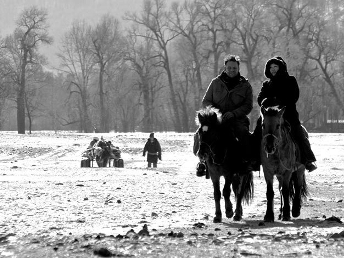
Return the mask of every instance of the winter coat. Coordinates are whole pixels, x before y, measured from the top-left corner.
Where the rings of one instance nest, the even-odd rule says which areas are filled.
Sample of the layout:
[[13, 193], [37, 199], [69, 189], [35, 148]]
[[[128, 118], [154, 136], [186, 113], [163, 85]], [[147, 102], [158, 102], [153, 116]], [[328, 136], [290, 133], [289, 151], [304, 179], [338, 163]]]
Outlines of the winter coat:
[[210, 105], [220, 110], [221, 113], [232, 112], [237, 120], [248, 124], [249, 122], [248, 115], [251, 111], [253, 107], [253, 99], [252, 88], [248, 80], [239, 74], [235, 78], [231, 78], [224, 72], [223, 72], [212, 80], [207, 89], [202, 101], [202, 106], [205, 107]]
[[161, 161], [161, 147], [157, 139], [155, 137], [152, 143], [150, 140], [151, 139], [148, 139], [144, 147], [143, 152], [143, 156], [145, 156], [146, 152], [148, 152], [147, 157], [147, 162], [153, 163], [157, 163], [158, 157]]
[[[269, 80], [264, 81], [261, 89], [257, 97], [257, 101], [260, 107], [263, 101], [267, 99], [274, 101], [275, 104], [286, 107], [284, 114], [285, 119], [292, 124], [300, 124], [299, 115], [296, 108], [296, 104], [299, 98], [299, 87], [295, 77], [288, 74], [287, 70], [287, 66], [283, 59], [279, 57], [275, 57], [268, 60], [265, 67], [265, 75]], [[276, 75], [272, 76], [270, 72], [270, 66], [273, 62], [278, 65], [279, 69]], [[263, 106], [266, 104], [265, 102]]]

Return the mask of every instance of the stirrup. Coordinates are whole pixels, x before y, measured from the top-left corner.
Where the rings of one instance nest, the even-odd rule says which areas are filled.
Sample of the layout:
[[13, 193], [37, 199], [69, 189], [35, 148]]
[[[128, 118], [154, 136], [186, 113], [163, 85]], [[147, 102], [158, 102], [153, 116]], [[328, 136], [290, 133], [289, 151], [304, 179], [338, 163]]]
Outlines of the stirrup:
[[197, 169], [196, 174], [199, 177], [205, 176], [206, 174], [206, 172], [207, 168], [205, 163], [204, 162], [200, 162], [197, 164], [196, 171]]

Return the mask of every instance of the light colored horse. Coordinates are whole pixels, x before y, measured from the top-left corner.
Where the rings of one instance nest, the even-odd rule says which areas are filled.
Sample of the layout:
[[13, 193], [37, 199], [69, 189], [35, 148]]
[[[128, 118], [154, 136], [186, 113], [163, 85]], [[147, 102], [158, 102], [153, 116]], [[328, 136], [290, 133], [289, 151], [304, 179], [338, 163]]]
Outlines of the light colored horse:
[[308, 195], [308, 191], [305, 176], [305, 167], [300, 162], [300, 153], [298, 147], [293, 141], [290, 133], [290, 129], [283, 118], [285, 107], [280, 108], [277, 106], [272, 107], [261, 108], [262, 126], [261, 158], [267, 189], [266, 195], [267, 199], [267, 206], [266, 213], [264, 217], [264, 221], [269, 222], [274, 222], [274, 199], [273, 180], [275, 175], [278, 179], [281, 202], [279, 219], [286, 221], [290, 221], [290, 200], [292, 200], [292, 217], [299, 217], [302, 203], [302, 199]]

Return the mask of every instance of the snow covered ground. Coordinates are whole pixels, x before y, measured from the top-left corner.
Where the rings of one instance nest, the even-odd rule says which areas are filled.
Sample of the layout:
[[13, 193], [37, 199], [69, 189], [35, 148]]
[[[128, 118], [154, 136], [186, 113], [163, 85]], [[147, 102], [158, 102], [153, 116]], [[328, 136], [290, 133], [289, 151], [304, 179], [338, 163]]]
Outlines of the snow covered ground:
[[[14, 132], [1, 132], [0, 151], [0, 257], [66, 257], [87, 257], [100, 256], [96, 249], [100, 246], [104, 246], [114, 254], [132, 255], [142, 257], [202, 257], [231, 256], [235, 254], [266, 257], [291, 255], [295, 257], [309, 256], [314, 257], [340, 257], [344, 255], [344, 228], [342, 223], [344, 214], [344, 139], [342, 134], [310, 134], [310, 140], [317, 159], [318, 170], [306, 174], [310, 195], [303, 206], [300, 217], [289, 222], [279, 222], [262, 224], [266, 206], [264, 177], [262, 172], [254, 174], [255, 196], [252, 204], [244, 206], [243, 222], [236, 222], [225, 218], [222, 224], [214, 224], [211, 219], [215, 213], [211, 180], [195, 177], [195, 168], [198, 159], [192, 154], [193, 133], [154, 133], [162, 147], [162, 161], [159, 161], [157, 169], [147, 169], [147, 164], [141, 152], [149, 134], [143, 133], [120, 133], [98, 134], [120, 148], [124, 162], [124, 168], [105, 167], [80, 168], [81, 154], [96, 134], [82, 134], [70, 132], [35, 132], [31, 135], [19, 135]], [[124, 236], [132, 229], [135, 235], [147, 224], [150, 235], [149, 239], [134, 238], [127, 242], [111, 236]], [[276, 179], [275, 206], [275, 214], [278, 214], [279, 198]], [[171, 240], [171, 232], [180, 232], [180, 238]], [[158, 236], [164, 238], [156, 242]]]

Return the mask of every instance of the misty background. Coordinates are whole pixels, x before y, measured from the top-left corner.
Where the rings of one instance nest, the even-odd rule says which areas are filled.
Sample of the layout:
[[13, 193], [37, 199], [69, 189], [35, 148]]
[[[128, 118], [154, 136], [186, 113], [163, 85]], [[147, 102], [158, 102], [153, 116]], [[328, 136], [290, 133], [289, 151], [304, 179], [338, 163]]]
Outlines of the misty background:
[[254, 109], [250, 115], [252, 130], [259, 115], [259, 108], [255, 100], [263, 81], [266, 61], [273, 56], [280, 55], [287, 61], [289, 73], [297, 78], [300, 89], [298, 108], [301, 120], [310, 132], [344, 132], [343, 105], [344, 3], [338, 0], [190, 0], [186, 1], [142, 0], [55, 0], [0, 0], [0, 130], [16, 130], [21, 134], [37, 130], [71, 130], [81, 132], [104, 132], [165, 131], [190, 132], [195, 130], [195, 115], [201, 104], [201, 100], [210, 81], [222, 71], [223, 57], [229, 53], [239, 55], [241, 59], [240, 73], [249, 79], [254, 91]]

